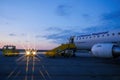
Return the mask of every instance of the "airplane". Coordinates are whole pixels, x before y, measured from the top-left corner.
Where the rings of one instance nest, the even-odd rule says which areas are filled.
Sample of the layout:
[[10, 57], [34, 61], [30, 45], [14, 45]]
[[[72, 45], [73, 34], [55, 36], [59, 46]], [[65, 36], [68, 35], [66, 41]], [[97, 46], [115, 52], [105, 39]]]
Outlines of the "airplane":
[[71, 43], [72, 41], [75, 45], [77, 49], [82, 50], [91, 50], [92, 54], [97, 57], [111, 58], [112, 57], [119, 57], [120, 55], [120, 29], [117, 30], [107, 31], [106, 31], [95, 33], [88, 34], [77, 36], [73, 36], [75, 37], [71, 38]]

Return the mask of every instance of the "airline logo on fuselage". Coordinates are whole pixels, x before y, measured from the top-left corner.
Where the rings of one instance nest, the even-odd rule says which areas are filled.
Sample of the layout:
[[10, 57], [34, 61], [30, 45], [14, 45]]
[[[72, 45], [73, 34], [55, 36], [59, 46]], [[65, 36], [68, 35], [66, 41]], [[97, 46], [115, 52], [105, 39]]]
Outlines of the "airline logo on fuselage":
[[108, 34], [108, 31], [104, 32], [95, 33], [84, 35], [76, 36], [79, 37], [83, 37], [95, 35], [107, 34]]
[[108, 30], [107, 32], [103, 32], [97, 33], [92, 33], [92, 35], [97, 35], [104, 34], [108, 34]]

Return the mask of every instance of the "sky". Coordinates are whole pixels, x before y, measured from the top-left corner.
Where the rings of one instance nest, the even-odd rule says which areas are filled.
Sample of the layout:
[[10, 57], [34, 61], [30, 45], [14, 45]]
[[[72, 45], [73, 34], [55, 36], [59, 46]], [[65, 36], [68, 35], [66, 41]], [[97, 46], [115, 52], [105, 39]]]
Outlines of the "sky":
[[19, 48], [23, 48], [23, 49], [31, 47], [31, 48], [42, 49], [51, 49], [63, 43], [69, 42], [68, 41], [69, 36], [74, 36], [88, 33], [95, 32], [111, 30], [116, 29], [120, 29], [120, 0], [0, 0], [0, 45], [1, 49], [4, 45], [16, 45], [18, 49]]

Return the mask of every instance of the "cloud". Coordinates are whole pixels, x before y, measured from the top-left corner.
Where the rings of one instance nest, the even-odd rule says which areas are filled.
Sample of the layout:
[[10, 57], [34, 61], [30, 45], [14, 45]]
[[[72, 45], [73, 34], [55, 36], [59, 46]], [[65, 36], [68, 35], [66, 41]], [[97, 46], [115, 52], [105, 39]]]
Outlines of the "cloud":
[[107, 13], [102, 15], [102, 19], [101, 19], [103, 22], [103, 24], [115, 26], [120, 26], [120, 11], [114, 11], [116, 12]]
[[4, 12], [4, 9], [1, 10], [0, 8], [0, 17], [5, 19], [8, 20], [16, 20], [16, 17], [13, 15], [14, 16], [10, 15], [9, 14], [9, 13]]
[[[62, 28], [58, 28], [59, 29], [61, 30], [58, 32], [52, 33], [47, 35], [41, 36], [44, 38], [49, 39], [54, 41], [52, 42], [59, 43], [63, 43], [67, 42], [70, 37], [70, 36], [74, 36], [79, 34], [83, 34], [82, 33], [76, 32], [73, 30], [66, 30], [68, 29], [64, 30]], [[55, 27], [51, 27], [52, 32], [53, 31], [56, 31], [57, 28], [55, 28], [57, 27], [53, 28]], [[40, 35], [39, 37], [41, 37]]]
[[36, 35], [35, 38], [42, 38], [44, 36], [38, 35]]
[[9, 36], [18, 36], [16, 34], [12, 33], [10, 33]]
[[67, 16], [71, 14], [71, 6], [65, 5], [58, 5], [56, 9], [56, 14], [59, 16]]
[[115, 11], [115, 12], [104, 14], [103, 15], [102, 20], [111, 20], [120, 19], [120, 11]]
[[26, 34], [24, 33], [19, 34], [22, 36], [26, 36]]
[[62, 29], [57, 27], [50, 27], [45, 30], [49, 31], [62, 31]]
[[120, 29], [120, 11], [114, 11], [116, 12], [106, 13], [100, 16], [100, 22], [102, 22], [98, 25], [94, 26], [90, 26], [86, 28], [83, 29], [84, 32], [88, 32], [88, 33], [92, 32], [105, 31], [117, 29]]
[[107, 31], [111, 30], [120, 29], [120, 28], [119, 24], [118, 26], [108, 25], [100, 25], [98, 26], [94, 26], [82, 29], [82, 31], [87, 33], [98, 32]]
[[[75, 30], [69, 29], [64, 29], [56, 27], [50, 27], [47, 29], [45, 29], [49, 32], [51, 32], [51, 31], [55, 33], [51, 33], [46, 35], [41, 36], [37, 36], [37, 37], [41, 37], [45, 38], [49, 40], [49, 39], [52, 40], [54, 41], [52, 42], [59, 43], [63, 43], [67, 42], [67, 40], [70, 36], [74, 36], [84, 34], [96, 32], [100, 32], [112, 30], [116, 29], [120, 29], [120, 14], [119, 13], [120, 11], [115, 11], [117, 12], [106, 13], [100, 16], [100, 24], [93, 26], [89, 26], [86, 28], [79, 30], [82, 32], [76, 32]], [[90, 15], [86, 14], [84, 14], [83, 17], [90, 17]]]
[[0, 13], [0, 24], [8, 25], [12, 23], [10, 22], [17, 20], [15, 17], [8, 15], [4, 13]]
[[83, 19], [84, 18], [88, 18], [87, 19], [91, 17], [89, 14], [82, 14]]
[[7, 35], [14, 37], [12, 36], [21, 37], [26, 37], [26, 34], [24, 33], [17, 34], [13, 33], [11, 33]]
[[[63, 31], [61, 28], [55, 27], [50, 27], [44, 30], [47, 31], [49, 34], [56, 34]], [[37, 35], [34, 37], [38, 38], [42, 38], [46, 36], [41, 35]], [[51, 32], [52, 32], [53, 33], [51, 33]], [[45, 35], [46, 35], [46, 34], [45, 33]]]

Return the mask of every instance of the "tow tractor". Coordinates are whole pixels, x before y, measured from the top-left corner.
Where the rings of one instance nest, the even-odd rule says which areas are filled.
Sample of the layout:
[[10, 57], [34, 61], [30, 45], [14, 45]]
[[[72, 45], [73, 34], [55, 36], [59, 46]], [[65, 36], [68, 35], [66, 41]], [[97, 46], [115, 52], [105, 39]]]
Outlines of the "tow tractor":
[[15, 56], [19, 55], [19, 51], [17, 49], [16, 51], [16, 46], [10, 45], [5, 45], [4, 47], [3, 45], [2, 51], [4, 56]]

